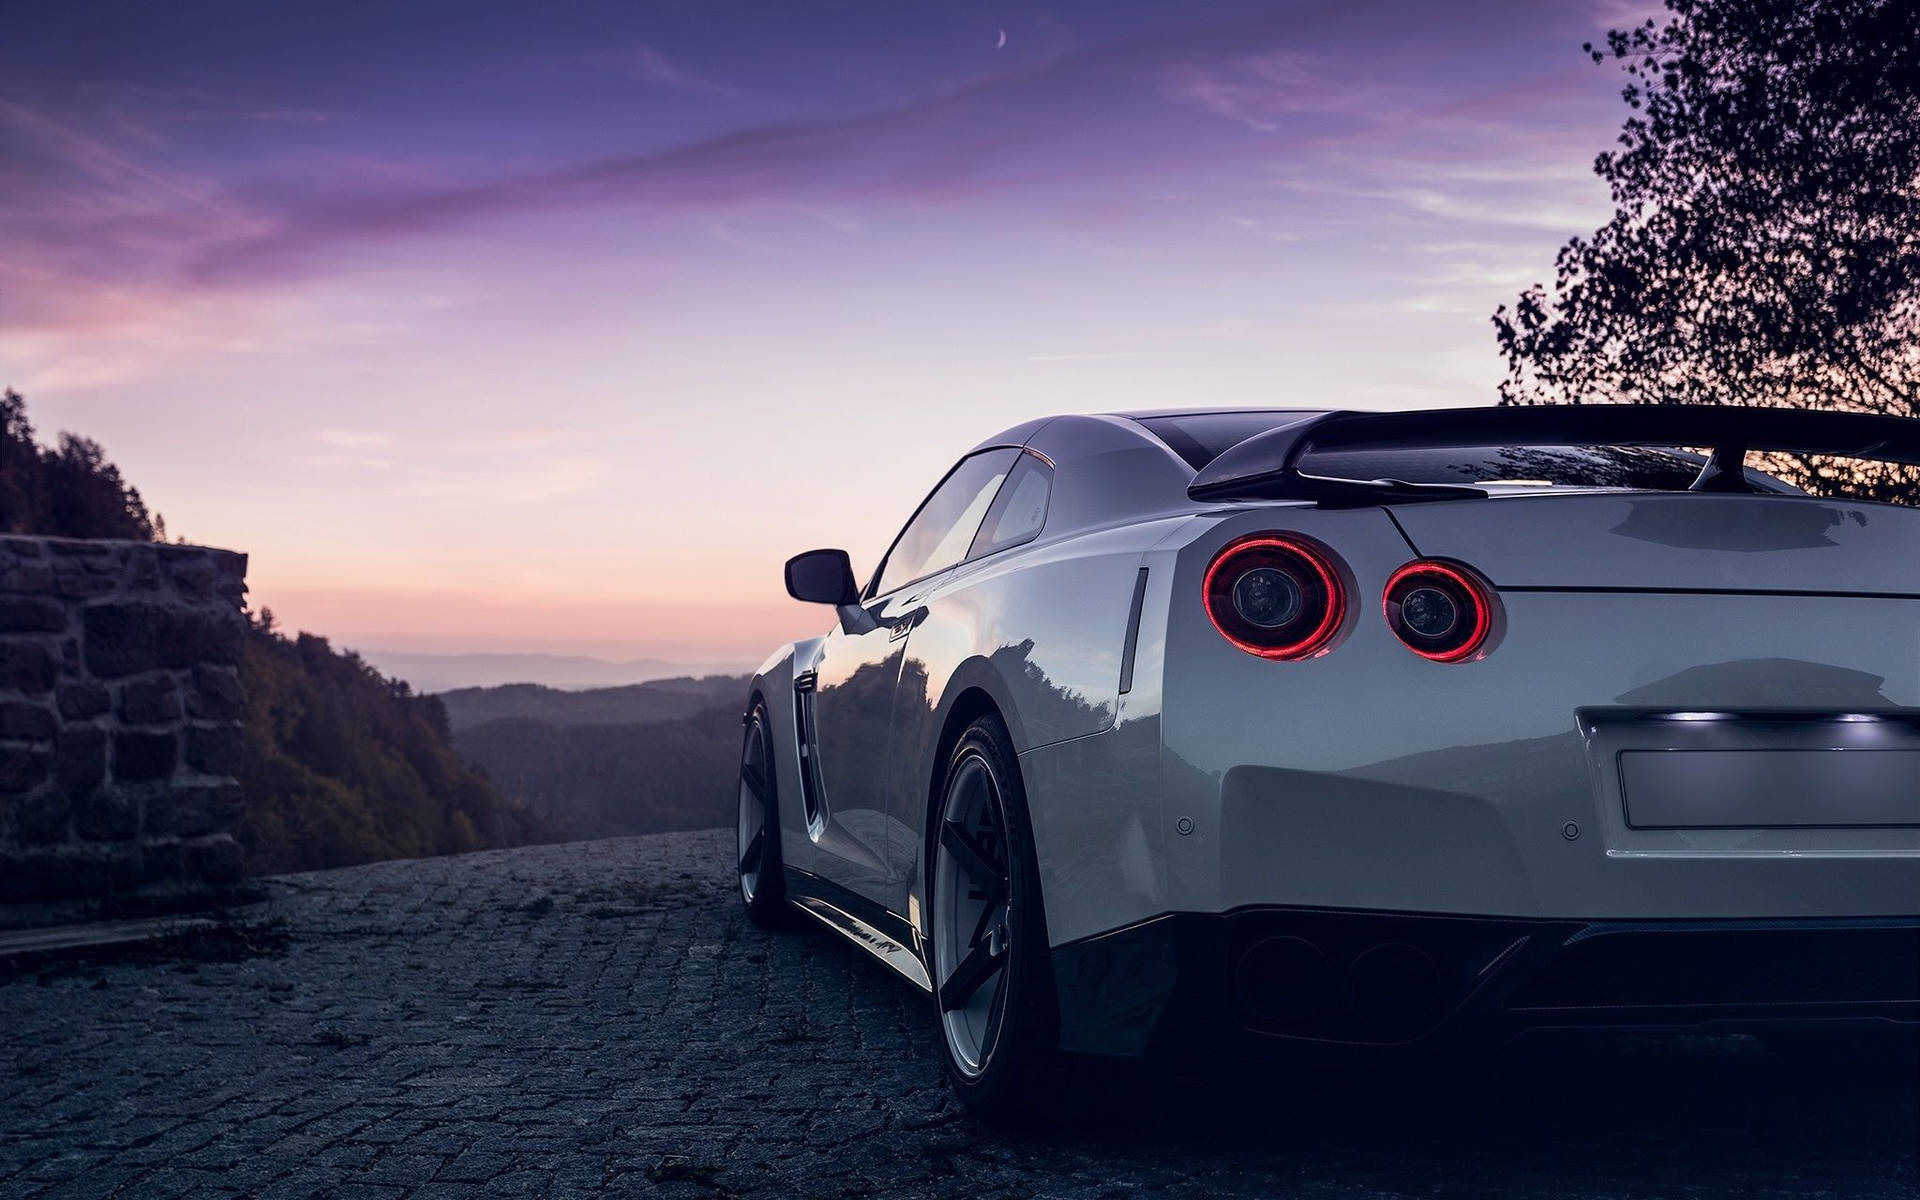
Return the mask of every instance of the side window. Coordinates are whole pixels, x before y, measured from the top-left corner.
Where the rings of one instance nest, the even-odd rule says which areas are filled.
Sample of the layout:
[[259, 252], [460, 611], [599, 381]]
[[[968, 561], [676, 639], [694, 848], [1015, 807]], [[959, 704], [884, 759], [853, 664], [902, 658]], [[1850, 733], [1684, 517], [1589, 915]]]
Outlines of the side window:
[[964, 458], [928, 497], [897, 538], [882, 565], [871, 595], [882, 595], [913, 581], [961, 562], [1007, 474], [1022, 453], [1016, 449], [994, 449]]
[[967, 556], [972, 558], [1017, 545], [1037, 537], [1045, 524], [1053, 471], [1035, 455], [1023, 453], [991, 506]]

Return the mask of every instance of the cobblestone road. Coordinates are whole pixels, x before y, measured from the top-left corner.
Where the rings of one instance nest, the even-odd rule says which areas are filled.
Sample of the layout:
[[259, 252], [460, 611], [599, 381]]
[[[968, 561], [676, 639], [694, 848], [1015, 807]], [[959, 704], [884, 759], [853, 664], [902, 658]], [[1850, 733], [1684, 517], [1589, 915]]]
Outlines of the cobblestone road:
[[1286, 1077], [1177, 1078], [1136, 1086], [1137, 1118], [1032, 1139], [993, 1134], [964, 1116], [937, 1081], [926, 1004], [864, 957], [823, 933], [759, 934], [739, 915], [725, 871], [729, 837], [716, 832], [547, 847], [290, 877], [271, 885], [292, 942], [284, 955], [233, 962], [124, 964], [54, 971], [0, 985], [0, 1195], [401, 1196], [641, 1193], [669, 1196], [1182, 1196], [1911, 1197], [1920, 1191], [1915, 1146], [1920, 1110], [1909, 1069], [1883, 1061], [1819, 1062], [1769, 1051], [1751, 1039], [1600, 1040], [1501, 1056], [1473, 1080], [1346, 1087]]

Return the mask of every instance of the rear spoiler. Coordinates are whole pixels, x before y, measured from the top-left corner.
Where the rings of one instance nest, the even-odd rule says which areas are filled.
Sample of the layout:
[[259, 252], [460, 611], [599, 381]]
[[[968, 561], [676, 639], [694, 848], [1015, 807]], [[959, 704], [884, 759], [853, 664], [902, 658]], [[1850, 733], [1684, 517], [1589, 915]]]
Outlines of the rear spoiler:
[[1561, 405], [1376, 412], [1335, 411], [1304, 416], [1301, 420], [1254, 436], [1232, 446], [1197, 473], [1187, 491], [1193, 500], [1298, 499], [1329, 505], [1360, 505], [1487, 496], [1482, 488], [1385, 480], [1342, 479], [1301, 473], [1297, 464], [1311, 450], [1440, 448], [1462, 446], [1628, 446], [1711, 447], [1711, 455], [1691, 490], [1734, 492], [1753, 491], [1744, 474], [1744, 458], [1750, 450], [1835, 455], [1920, 466], [1920, 419], [1817, 410], [1701, 405]]

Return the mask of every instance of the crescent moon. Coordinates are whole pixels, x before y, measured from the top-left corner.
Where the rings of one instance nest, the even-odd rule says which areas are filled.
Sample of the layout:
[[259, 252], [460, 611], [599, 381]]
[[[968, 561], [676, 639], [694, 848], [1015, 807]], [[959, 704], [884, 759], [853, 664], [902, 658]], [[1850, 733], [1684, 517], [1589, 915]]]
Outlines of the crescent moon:
[[997, 30], [997, 40], [994, 47], [997, 50], [1005, 47], [1007, 43], [1007, 35], [1004, 29]]

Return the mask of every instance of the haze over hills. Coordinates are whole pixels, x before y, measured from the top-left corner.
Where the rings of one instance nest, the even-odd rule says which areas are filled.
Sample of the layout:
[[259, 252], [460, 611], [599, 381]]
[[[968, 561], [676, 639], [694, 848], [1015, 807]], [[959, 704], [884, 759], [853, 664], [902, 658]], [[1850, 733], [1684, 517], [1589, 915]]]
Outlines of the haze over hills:
[[534, 720], [556, 726], [626, 724], [683, 719], [708, 707], [729, 707], [737, 714], [744, 710], [749, 677], [743, 674], [662, 679], [625, 687], [568, 690], [519, 682], [496, 687], [455, 689], [439, 695], [455, 732], [501, 719]]
[[732, 821], [747, 675], [663, 679], [626, 687], [569, 691], [529, 684], [455, 690], [442, 695], [457, 752], [482, 769], [501, 794], [537, 816], [557, 837], [586, 838], [711, 827]]
[[562, 689], [617, 687], [670, 677], [747, 670], [754, 664], [733, 662], [712, 664], [643, 659], [612, 661], [587, 656], [532, 653], [477, 653], [455, 654], [425, 653], [361, 648], [359, 656], [385, 674], [408, 681], [416, 693], [443, 692], [461, 688], [492, 687], [506, 684], [527, 683]]

